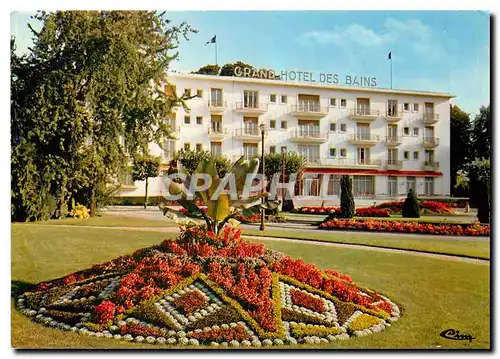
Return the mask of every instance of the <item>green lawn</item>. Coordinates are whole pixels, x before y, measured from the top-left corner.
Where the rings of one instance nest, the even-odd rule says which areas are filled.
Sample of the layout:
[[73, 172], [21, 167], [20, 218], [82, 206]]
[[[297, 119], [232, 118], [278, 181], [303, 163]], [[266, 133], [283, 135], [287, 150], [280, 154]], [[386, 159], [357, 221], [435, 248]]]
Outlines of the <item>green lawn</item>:
[[319, 241], [348, 244], [354, 244], [388, 248], [412, 250], [433, 253], [457, 255], [485, 259], [490, 259], [490, 241], [484, 237], [461, 239], [445, 236], [431, 235], [399, 236], [395, 234], [382, 235], [379, 233], [358, 232], [354, 231], [348, 233], [332, 231], [317, 232], [300, 230], [286, 230], [270, 227], [263, 233], [258, 229], [246, 230], [244, 234], [271, 237], [277, 237], [290, 238], [314, 241]]
[[131, 216], [110, 214], [104, 212], [97, 215], [99, 216], [89, 218], [85, 220], [66, 218], [54, 220], [34, 222], [30, 222], [26, 224], [47, 225], [61, 225], [84, 226], [94, 226], [117, 227], [168, 227], [175, 226], [174, 222], [164, 217], [159, 217], [159, 219], [152, 219], [136, 218]]
[[[300, 257], [321, 267], [335, 268], [352, 276], [355, 281], [386, 294], [402, 308], [402, 318], [387, 330], [367, 337], [329, 344], [332, 348], [488, 348], [490, 344], [489, 324], [490, 320], [489, 264], [473, 264], [420, 257], [409, 255], [325, 247], [318, 251], [318, 245], [302, 243], [265, 242], [268, 247], [283, 251], [294, 257]], [[14, 285], [37, 282], [54, 278], [133, 251], [138, 248], [158, 243], [169, 235], [163, 233], [105, 229], [89, 231], [85, 228], [48, 227], [14, 224], [12, 228], [12, 279]], [[13, 347], [35, 348], [153, 348], [150, 346], [92, 337], [46, 328], [19, 314], [12, 309], [12, 343]], [[457, 329], [476, 338], [472, 342], [447, 340], [440, 337], [439, 332], [449, 328]]]

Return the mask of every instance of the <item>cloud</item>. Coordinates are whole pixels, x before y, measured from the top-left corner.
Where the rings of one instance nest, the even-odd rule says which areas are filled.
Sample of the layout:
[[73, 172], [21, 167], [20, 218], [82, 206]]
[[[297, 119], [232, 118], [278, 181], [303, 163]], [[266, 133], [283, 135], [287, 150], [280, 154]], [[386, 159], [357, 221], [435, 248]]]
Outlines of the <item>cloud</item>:
[[393, 18], [388, 18], [384, 21], [382, 29], [378, 33], [376, 30], [354, 23], [346, 27], [336, 27], [332, 30], [313, 30], [301, 34], [299, 38], [301, 42], [312, 41], [321, 44], [334, 44], [346, 46], [351, 45], [369, 48], [392, 45], [398, 43], [409, 44], [411, 49], [418, 55], [431, 59], [438, 59], [445, 55], [445, 51], [442, 45], [436, 41], [432, 28], [424, 24], [419, 19], [411, 19], [404, 21], [397, 20]]
[[304, 33], [301, 36], [302, 40], [312, 40], [322, 44], [333, 43], [340, 45], [348, 43], [364, 46], [366, 47], [382, 45], [388, 42], [389, 40], [386, 35], [379, 35], [372, 30], [358, 24], [352, 24], [343, 29], [337, 27], [332, 31], [312, 31]]

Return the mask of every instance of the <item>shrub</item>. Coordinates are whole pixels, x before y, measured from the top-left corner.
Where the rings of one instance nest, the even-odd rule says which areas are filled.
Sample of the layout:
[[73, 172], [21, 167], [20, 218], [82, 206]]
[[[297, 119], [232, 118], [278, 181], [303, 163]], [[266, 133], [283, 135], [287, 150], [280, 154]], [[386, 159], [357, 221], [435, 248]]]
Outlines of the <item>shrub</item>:
[[84, 205], [78, 204], [75, 206], [72, 207], [74, 208], [70, 211], [69, 215], [74, 218], [79, 219], [85, 219], [89, 218], [90, 214], [90, 210], [86, 207]]
[[355, 205], [353, 197], [352, 184], [352, 180], [348, 175], [343, 175], [340, 180], [341, 192], [341, 199], [340, 197], [341, 206], [340, 210], [342, 218], [353, 218], [355, 210]]
[[417, 198], [412, 188], [409, 189], [408, 195], [403, 205], [402, 214], [403, 217], [410, 218], [419, 218], [420, 216], [420, 206]]

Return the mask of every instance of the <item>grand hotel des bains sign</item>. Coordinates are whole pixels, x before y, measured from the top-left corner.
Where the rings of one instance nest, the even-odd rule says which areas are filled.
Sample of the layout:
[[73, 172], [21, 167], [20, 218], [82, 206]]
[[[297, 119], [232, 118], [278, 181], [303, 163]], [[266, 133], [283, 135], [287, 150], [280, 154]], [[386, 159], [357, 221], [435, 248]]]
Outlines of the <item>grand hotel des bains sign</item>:
[[271, 69], [261, 69], [246, 67], [234, 67], [234, 75], [237, 77], [248, 77], [266, 79], [270, 79], [286, 81], [294, 81], [311, 83], [328, 84], [334, 85], [341, 84], [349, 86], [368, 87], [377, 87], [378, 85], [377, 77], [371, 77], [348, 75], [341, 76], [337, 73], [318, 73], [306, 71], [282, 70], [278, 73]]

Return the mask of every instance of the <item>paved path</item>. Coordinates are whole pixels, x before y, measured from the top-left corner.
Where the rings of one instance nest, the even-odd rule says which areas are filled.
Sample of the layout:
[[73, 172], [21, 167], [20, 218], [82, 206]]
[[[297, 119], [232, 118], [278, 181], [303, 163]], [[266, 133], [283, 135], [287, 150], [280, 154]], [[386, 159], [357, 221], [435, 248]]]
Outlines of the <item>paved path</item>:
[[[469, 258], [457, 256], [421, 252], [402, 249], [385, 248], [367, 245], [346, 244], [295, 239], [285, 238], [269, 237], [249, 235], [243, 235], [244, 238], [249, 239], [256, 239], [264, 241], [277, 241], [293, 243], [302, 243], [311, 245], [337, 247], [340, 248], [373, 251], [420, 256], [436, 259], [464, 262], [476, 264], [489, 265], [489, 260]], [[49, 227], [81, 228], [90, 229], [128, 230], [153, 232], [172, 233], [178, 233], [179, 231], [178, 227], [135, 227], [117, 226], [113, 227], [99, 226], [91, 226], [59, 225], [48, 225], [46, 224], [38, 226]], [[30, 224], [35, 226], [38, 224]]]
[[244, 235], [245, 239], [253, 239], [267, 241], [273, 241], [295, 243], [305, 243], [320, 246], [326, 246], [350, 249], [374, 251], [420, 256], [434, 259], [438, 259], [455, 261], [475, 264], [486, 265], [490, 264], [489, 260], [469, 258], [457, 256], [429, 253], [399, 249], [377, 247], [373, 246], [350, 244], [344, 244], [329, 242], [307, 241], [298, 239], [267, 237]]

